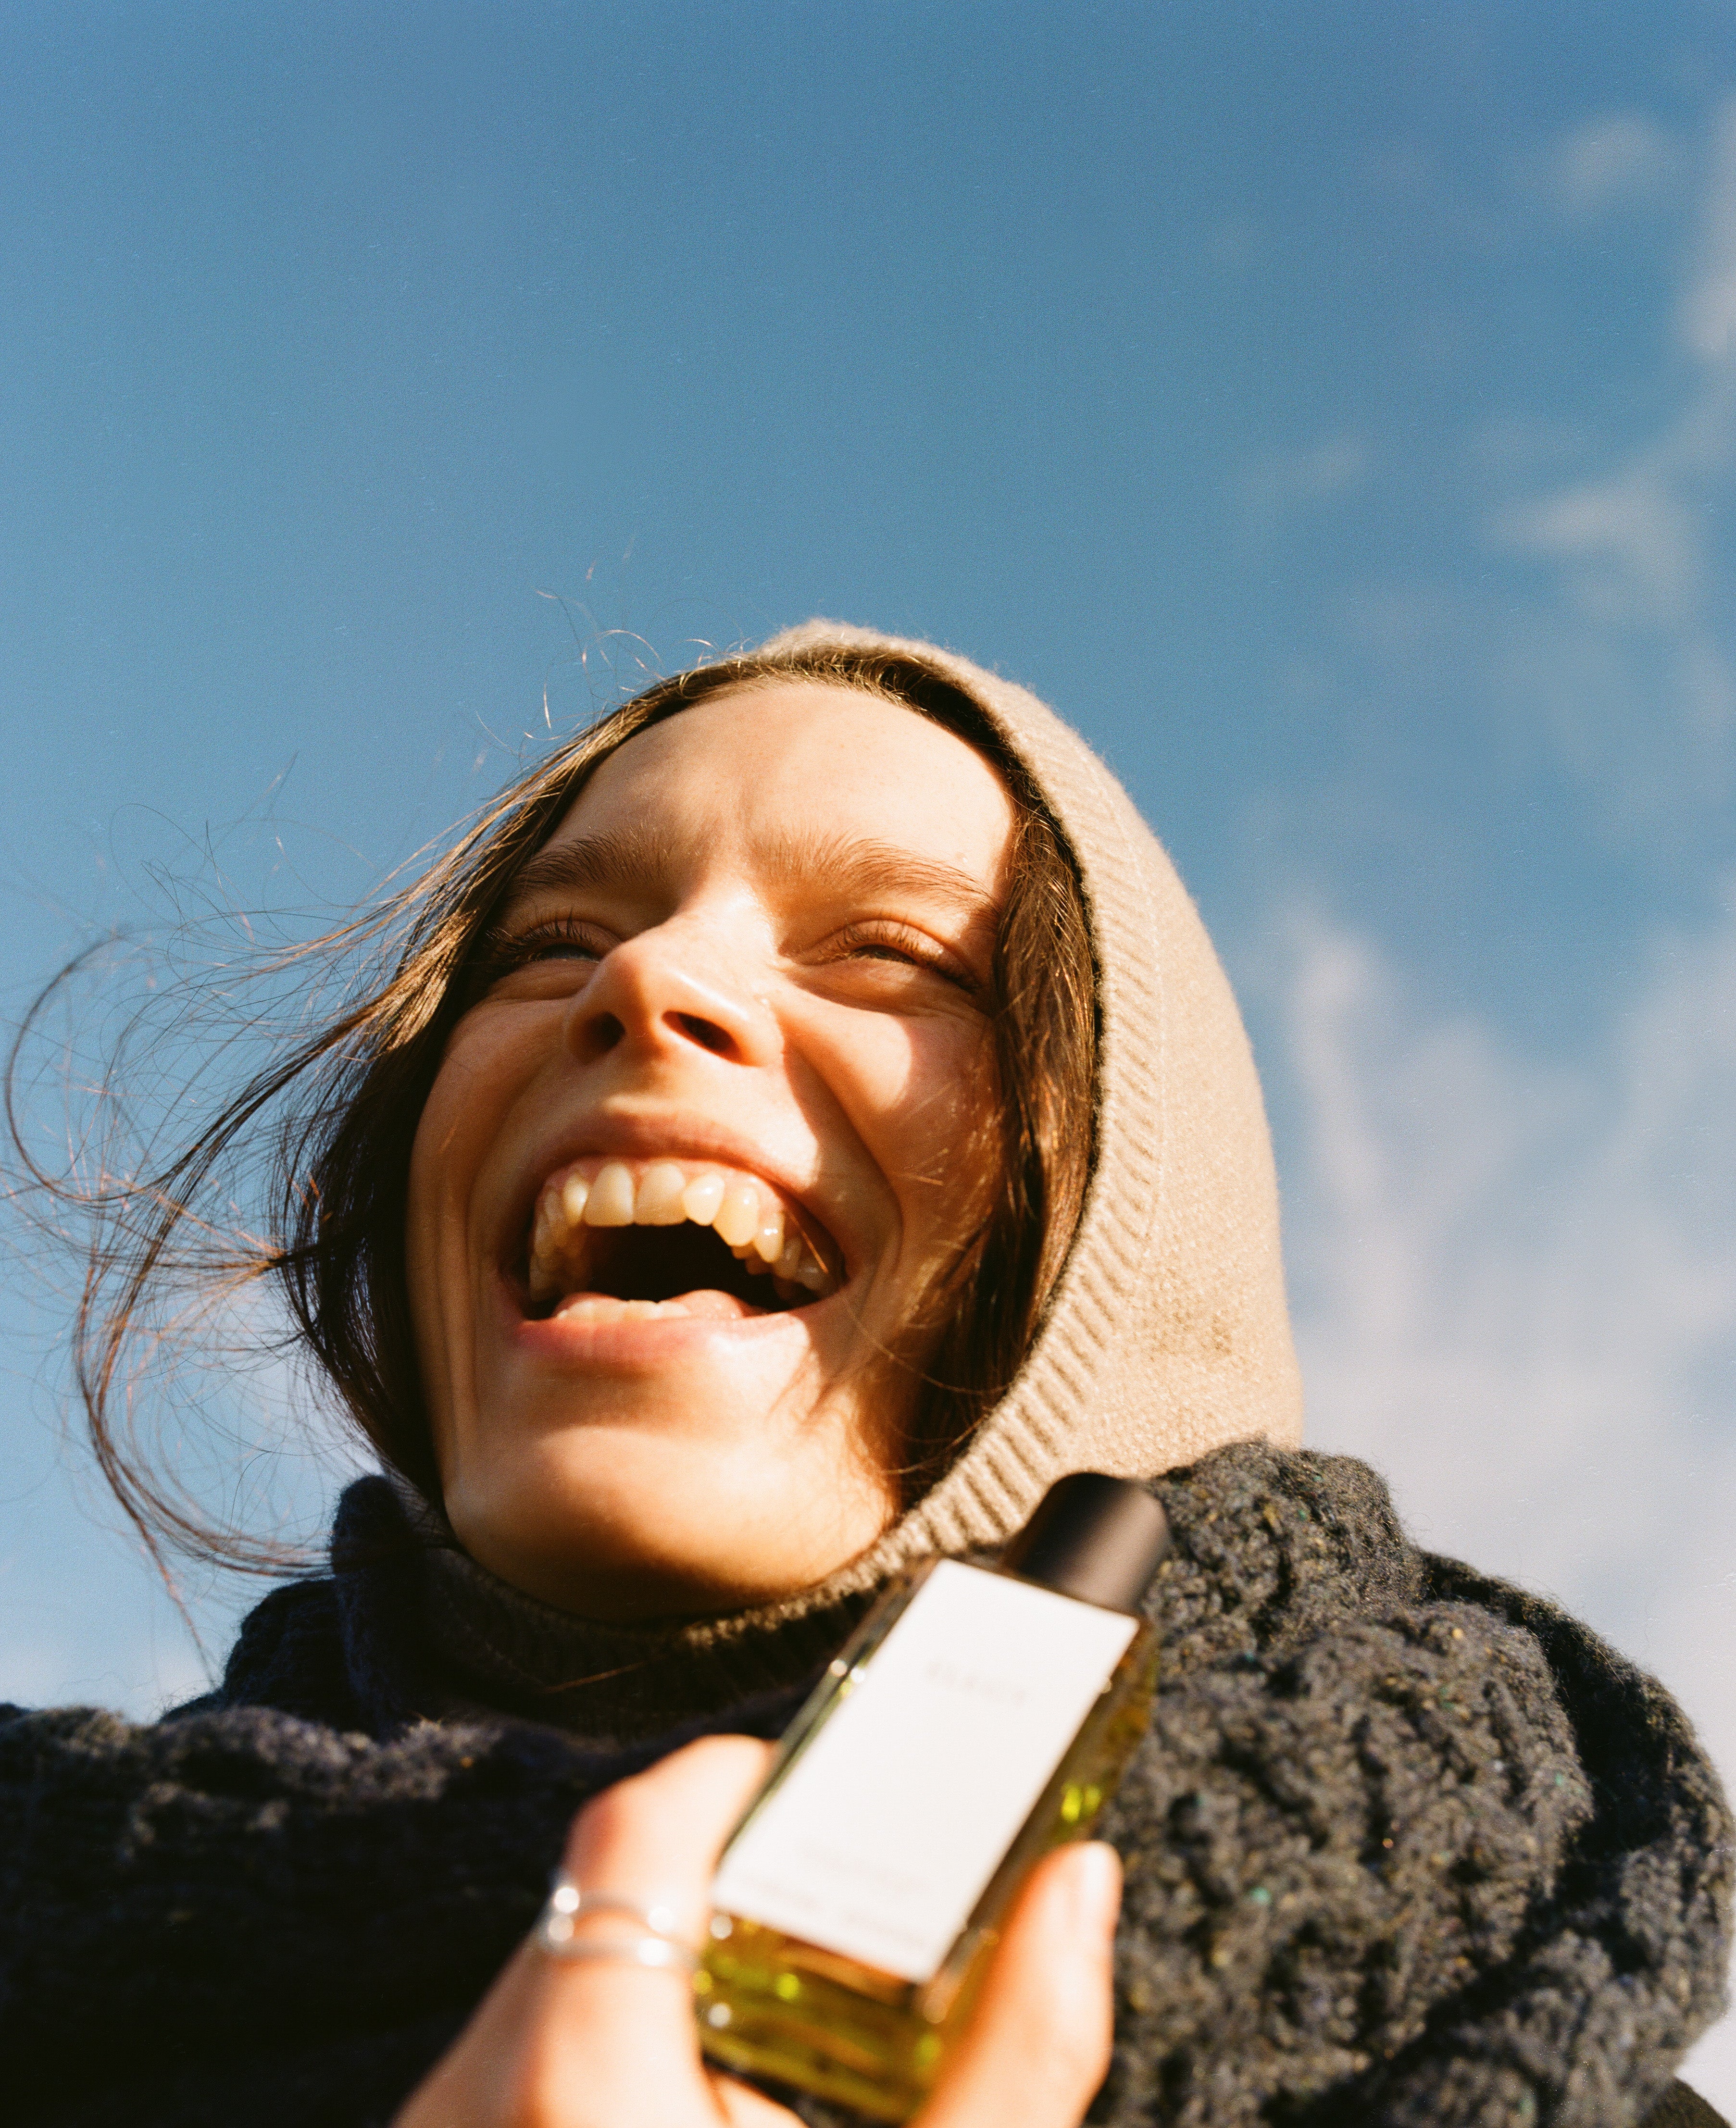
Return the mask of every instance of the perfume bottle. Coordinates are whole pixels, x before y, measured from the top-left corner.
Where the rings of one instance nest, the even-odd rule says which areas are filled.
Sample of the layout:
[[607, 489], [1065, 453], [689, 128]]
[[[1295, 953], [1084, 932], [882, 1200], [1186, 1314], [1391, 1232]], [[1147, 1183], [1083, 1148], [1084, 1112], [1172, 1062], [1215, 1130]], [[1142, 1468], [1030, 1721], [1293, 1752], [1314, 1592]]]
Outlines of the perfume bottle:
[[1087, 1834], [1145, 1726], [1157, 1668], [1154, 1635], [1133, 1612], [1170, 1541], [1163, 1508], [1140, 1485], [1084, 1472], [1058, 1480], [995, 1567], [941, 1558], [921, 1562], [894, 1583], [845, 1646], [784, 1736], [768, 1776], [724, 1849], [713, 1888], [713, 1920], [694, 1985], [702, 2047], [719, 2064], [840, 2102], [878, 2121], [903, 2121], [922, 2103], [965, 2021], [1009, 1904], [1032, 1867], [1051, 1847]]

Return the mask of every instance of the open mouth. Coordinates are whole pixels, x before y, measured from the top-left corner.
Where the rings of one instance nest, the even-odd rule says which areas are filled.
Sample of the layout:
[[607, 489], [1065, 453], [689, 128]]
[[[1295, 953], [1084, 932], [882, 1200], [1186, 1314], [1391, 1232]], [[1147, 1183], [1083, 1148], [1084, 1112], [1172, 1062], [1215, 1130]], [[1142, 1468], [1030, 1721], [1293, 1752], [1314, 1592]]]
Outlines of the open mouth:
[[763, 1314], [804, 1306], [836, 1290], [842, 1281], [838, 1249], [806, 1214], [799, 1215], [763, 1180], [743, 1171], [667, 1160], [638, 1162], [587, 1158], [552, 1176], [539, 1194], [528, 1237], [525, 1278], [533, 1316], [601, 1321], [668, 1316]]

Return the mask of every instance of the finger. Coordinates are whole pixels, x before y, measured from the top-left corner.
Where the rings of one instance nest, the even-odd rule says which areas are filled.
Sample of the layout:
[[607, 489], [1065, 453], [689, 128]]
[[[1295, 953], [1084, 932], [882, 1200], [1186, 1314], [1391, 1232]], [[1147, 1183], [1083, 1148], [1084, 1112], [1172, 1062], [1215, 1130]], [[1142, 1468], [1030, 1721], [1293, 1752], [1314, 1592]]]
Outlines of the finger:
[[[708, 2073], [700, 2063], [687, 1973], [611, 1961], [559, 1960], [530, 1940], [520, 1946], [461, 2036], [400, 2114], [397, 2128], [488, 2128], [492, 2122], [549, 2123], [550, 2128], [620, 2128], [622, 2122], [655, 2120], [668, 2128], [798, 2128], [793, 2116]], [[722, 1843], [763, 1773], [770, 1748], [749, 1738], [706, 1739], [596, 1798], [573, 1824], [564, 1869], [583, 1890], [614, 1893], [640, 1905], [672, 1909], [671, 1931], [697, 1943], [704, 1926], [710, 1882]], [[580, 1916], [574, 1931], [616, 1939], [641, 1933], [631, 1916], [603, 1913]]]
[[1093, 1842], [1053, 1854], [1034, 1872], [1006, 1927], [974, 2014], [938, 2087], [911, 2128], [1001, 2128], [1011, 2119], [1025, 2128], [1076, 2128], [1108, 2068], [1113, 2034], [1113, 1940], [1120, 1890], [1120, 1864], [1112, 1847]]
[[764, 1774], [773, 1747], [752, 1738], [730, 1736], [704, 1738], [602, 1793], [578, 1816], [569, 1836], [564, 1863], [565, 1874], [585, 1891], [618, 1893], [645, 1904], [672, 1908], [678, 1930], [691, 1940], [699, 1940], [708, 1914], [710, 1885], [722, 1845]]
[[[647, 1969], [624, 1960], [562, 1960], [531, 1949], [534, 1996], [530, 2020], [540, 2039], [530, 2071], [540, 2087], [585, 2091], [584, 2119], [610, 2124], [630, 2119], [717, 2119], [716, 2097], [699, 2059], [689, 1974], [678, 1968]], [[602, 1793], [581, 1812], [568, 1839], [563, 1869], [583, 1892], [611, 1893], [670, 1912], [672, 1932], [697, 1945], [706, 1926], [710, 1883], [722, 1844], [765, 1770], [770, 1747], [744, 1736], [704, 1739]], [[604, 1912], [580, 1917], [574, 1939], [616, 1940], [638, 1931], [631, 1917]]]
[[797, 2116], [744, 2083], [716, 2069], [707, 2069], [718, 2115], [727, 2128], [801, 2128]]

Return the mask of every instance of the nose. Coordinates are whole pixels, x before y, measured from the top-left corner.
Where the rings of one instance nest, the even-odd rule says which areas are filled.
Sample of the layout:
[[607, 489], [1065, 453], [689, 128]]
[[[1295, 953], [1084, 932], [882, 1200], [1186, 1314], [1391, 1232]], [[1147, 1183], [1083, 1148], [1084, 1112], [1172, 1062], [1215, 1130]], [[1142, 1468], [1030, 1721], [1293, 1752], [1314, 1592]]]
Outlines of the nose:
[[778, 1028], [769, 1007], [734, 978], [732, 965], [746, 965], [711, 928], [672, 921], [645, 930], [616, 946], [605, 956], [572, 1007], [567, 1029], [568, 1047], [579, 1062], [589, 1064], [617, 1050], [673, 1057], [697, 1050], [735, 1064], [752, 1065], [769, 1062], [778, 1048]]

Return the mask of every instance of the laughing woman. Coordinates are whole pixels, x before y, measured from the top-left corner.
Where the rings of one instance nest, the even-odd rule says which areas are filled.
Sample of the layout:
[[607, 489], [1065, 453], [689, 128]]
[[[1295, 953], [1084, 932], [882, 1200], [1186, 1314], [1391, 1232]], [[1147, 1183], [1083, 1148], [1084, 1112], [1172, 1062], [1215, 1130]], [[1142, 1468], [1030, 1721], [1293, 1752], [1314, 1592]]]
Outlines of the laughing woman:
[[132, 1512], [161, 1524], [172, 1503], [119, 1445], [112, 1403], [134, 1322], [209, 1208], [201, 1188], [265, 1131], [278, 1159], [269, 1242], [238, 1269], [278, 1280], [306, 1345], [383, 1466], [344, 1495], [326, 1574], [280, 1586], [249, 1617], [216, 1690], [144, 1728], [87, 1709], [0, 1713], [0, 2021], [9, 2118], [21, 2123], [675, 2128], [792, 2120], [778, 2099], [703, 2069], [678, 1969], [551, 1956], [530, 1933], [555, 1867], [698, 1932], [716, 1851], [782, 1726], [888, 1577], [916, 1557], [1002, 1543], [1056, 1475], [1096, 1467], [1149, 1482], [1175, 1537], [1147, 1602], [1163, 1650], [1157, 1715], [1105, 1826], [1107, 1845], [1054, 1856], [1033, 1878], [924, 2128], [1074, 2128], [1074, 2123], [1626, 2124], [1711, 2118], [1670, 2078], [1721, 2002], [1729, 1922], [1730, 1824], [1714, 1775], [1665, 1694], [1554, 1607], [1410, 1545], [1371, 1470], [1302, 1450], [1266, 1128], [1248, 1049], [1222, 974], [1172, 869], [1101, 763], [1032, 696], [932, 648], [819, 624], [654, 687], [550, 757], [392, 911], [403, 943], [392, 977], [247, 1090], [174, 1167], [102, 1206], [123, 1298], [87, 1317], [83, 1370], [99, 1454]]

